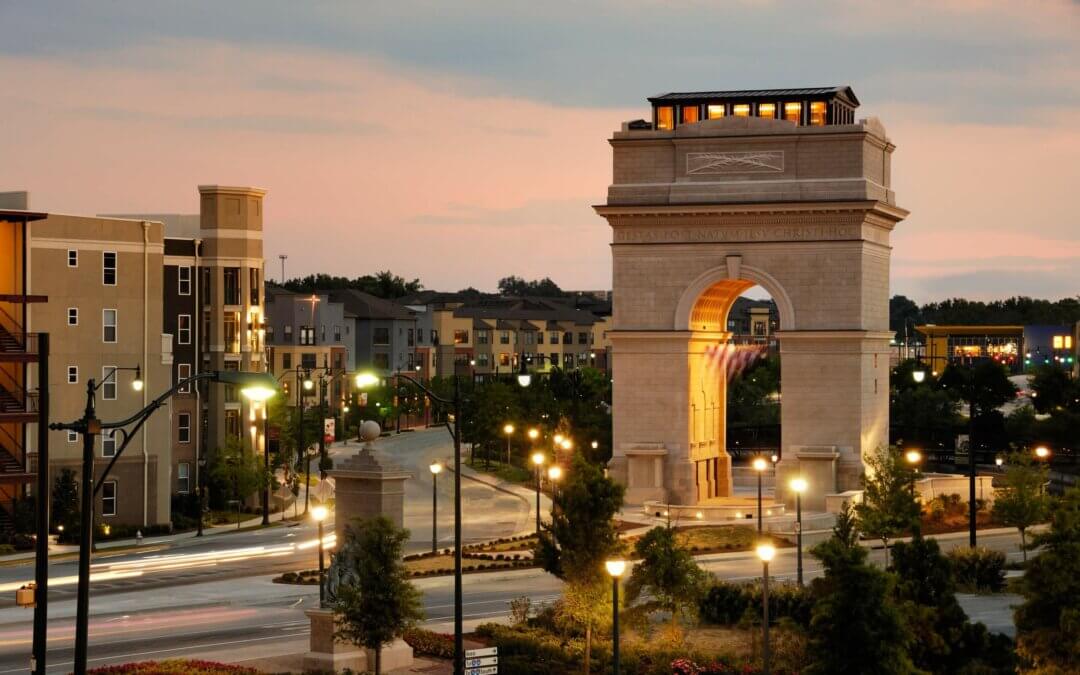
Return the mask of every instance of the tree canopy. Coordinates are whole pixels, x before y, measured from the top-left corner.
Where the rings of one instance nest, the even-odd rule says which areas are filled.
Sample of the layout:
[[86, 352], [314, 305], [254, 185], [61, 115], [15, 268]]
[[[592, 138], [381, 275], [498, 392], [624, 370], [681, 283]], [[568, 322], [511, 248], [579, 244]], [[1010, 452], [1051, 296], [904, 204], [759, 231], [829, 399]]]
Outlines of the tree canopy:
[[537, 280], [527, 281], [520, 277], [510, 276], [498, 280], [498, 291], [503, 295], [520, 297], [531, 296], [555, 298], [567, 297], [570, 295], [562, 290], [554, 281], [547, 277]]
[[387, 270], [376, 273], [359, 276], [353, 279], [320, 273], [286, 281], [282, 287], [294, 292], [307, 293], [330, 290], [355, 289], [384, 299], [396, 299], [420, 291], [423, 287], [419, 279], [409, 281]]
[[888, 563], [889, 549], [888, 542], [917, 524], [919, 517], [919, 506], [912, 491], [913, 470], [905, 461], [899, 448], [883, 447], [865, 458], [866, 470], [863, 480], [864, 489], [862, 501], [855, 507], [859, 520], [859, 527], [864, 533], [882, 540], [885, 547], [886, 567]]

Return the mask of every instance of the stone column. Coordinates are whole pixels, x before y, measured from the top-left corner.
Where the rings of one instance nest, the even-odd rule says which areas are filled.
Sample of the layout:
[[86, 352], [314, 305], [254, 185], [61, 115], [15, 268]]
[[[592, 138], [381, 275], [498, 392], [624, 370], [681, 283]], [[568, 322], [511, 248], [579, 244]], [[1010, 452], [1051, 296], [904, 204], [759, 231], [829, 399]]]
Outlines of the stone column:
[[365, 444], [360, 453], [346, 460], [327, 473], [335, 479], [335, 532], [339, 541], [343, 541], [345, 527], [351, 520], [375, 517], [381, 515], [388, 517], [398, 527], [403, 527], [404, 482], [413, 476], [410, 472], [398, 466], [384, 462], [380, 463], [375, 457], [373, 441], [380, 436], [381, 431], [378, 424], [370, 420], [361, 424], [360, 437]]

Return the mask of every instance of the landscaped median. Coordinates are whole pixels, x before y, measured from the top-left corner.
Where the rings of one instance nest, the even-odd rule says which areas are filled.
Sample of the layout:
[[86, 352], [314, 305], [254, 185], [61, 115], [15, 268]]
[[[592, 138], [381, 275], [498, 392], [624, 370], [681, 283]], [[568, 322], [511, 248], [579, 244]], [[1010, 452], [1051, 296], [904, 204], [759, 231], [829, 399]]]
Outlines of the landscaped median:
[[261, 671], [251, 668], [228, 664], [201, 660], [175, 659], [160, 661], [146, 661], [94, 668], [87, 672], [91, 675], [259, 675]]

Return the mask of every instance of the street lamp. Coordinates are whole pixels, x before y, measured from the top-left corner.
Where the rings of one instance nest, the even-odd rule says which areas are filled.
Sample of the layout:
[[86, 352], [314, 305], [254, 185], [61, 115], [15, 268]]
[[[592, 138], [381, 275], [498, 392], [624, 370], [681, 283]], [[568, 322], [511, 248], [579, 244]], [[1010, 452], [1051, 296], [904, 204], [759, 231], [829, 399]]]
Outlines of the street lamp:
[[[116, 368], [99, 383], [92, 378], [87, 381], [85, 410], [82, 418], [68, 423], [49, 423], [49, 429], [77, 432], [83, 436], [81, 485], [79, 493], [81, 500], [75, 643], [73, 670], [79, 673], [86, 672], [88, 640], [90, 556], [92, 551], [93, 509], [94, 500], [115, 464], [150, 416], [180, 390], [185, 390], [194, 382], [205, 380], [238, 386], [250, 400], [265, 400], [275, 392], [276, 381], [269, 374], [238, 371], [205, 371], [179, 381], [132, 416], [117, 422], [104, 422], [96, 416], [96, 391], [116, 374]], [[120, 433], [122, 441], [95, 485], [94, 452], [95, 436], [105, 433]], [[137, 367], [123, 370], [134, 370], [141, 376], [141, 370]]]
[[562, 467], [556, 464], [548, 468], [548, 478], [551, 485], [552, 497], [552, 514], [554, 517], [555, 505], [555, 497], [557, 488], [556, 485], [563, 475], [563, 471]]
[[905, 454], [905, 459], [912, 469], [911, 486], [910, 486], [912, 498], [915, 498], [916, 488], [916, 476], [918, 472], [918, 466], [923, 459], [922, 453], [917, 449], [909, 449]]
[[912, 371], [912, 375], [914, 382], [918, 384], [924, 382], [926, 375], [925, 370], [918, 369]]
[[[447, 419], [446, 425], [452, 437], [454, 446], [454, 671], [455, 675], [463, 675], [464, 671], [462, 557], [461, 482], [461, 404], [460, 383], [456, 363], [453, 378], [453, 396], [449, 399], [440, 396], [416, 379], [408, 375], [398, 373], [397, 377], [420, 389], [430, 400], [451, 410], [452, 419]], [[369, 373], [360, 373], [355, 378], [356, 385], [361, 388], [373, 385], [379, 381], [377, 377]]]
[[323, 546], [323, 522], [328, 514], [328, 508], [322, 505], [319, 505], [312, 508], [310, 512], [312, 517], [316, 521], [318, 528], [318, 559], [319, 581], [319, 597], [320, 609], [323, 608], [325, 600], [325, 584], [324, 582], [325, 574]]
[[995, 464], [998, 468], [1002, 467], [1004, 463], [1004, 459], [1000, 456], [995, 458]]
[[768, 466], [768, 464], [764, 458], [759, 456], [754, 459], [752, 463], [752, 467], [757, 473], [757, 525], [758, 533], [761, 534], [763, 530], [762, 503], [762, 491], [763, 475]]
[[564, 439], [564, 436], [560, 433], [556, 433], [553, 438], [554, 442], [556, 446], [561, 446]]
[[769, 617], [768, 597], [769, 579], [769, 562], [775, 557], [775, 547], [770, 543], [760, 543], [756, 549], [757, 554], [763, 565], [763, 604], [762, 608], [763, 616], [763, 674], [769, 675], [770, 671]]
[[537, 536], [539, 536], [541, 528], [541, 474], [542, 466], [545, 461], [545, 457], [543, 453], [539, 452], [532, 453], [531, 459], [535, 467], [536, 479], [536, 528]]
[[1042, 460], [1048, 459], [1051, 454], [1051, 452], [1047, 446], [1041, 445], [1034, 449], [1034, 454], [1037, 459]]
[[534, 442], [539, 436], [539, 430], [535, 428], [530, 428], [527, 433], [529, 439]]
[[526, 363], [526, 359], [522, 358], [521, 357], [519, 365], [519, 371], [517, 375], [517, 379], [519, 386], [526, 388], [530, 386], [531, 382], [531, 375], [528, 370]]
[[507, 466], [509, 466], [511, 462], [511, 437], [514, 432], [515, 428], [513, 424], [508, 423], [504, 425], [503, 430], [507, 437]]
[[432, 494], [433, 498], [432, 529], [432, 554], [436, 553], [437, 549], [437, 476], [443, 470], [443, 466], [440, 462], [436, 461], [429, 465], [429, 469], [432, 475], [433, 486], [433, 490]]
[[807, 482], [804, 478], [798, 477], [791, 480], [790, 486], [796, 497], [796, 517], [797, 559], [797, 585], [803, 586], [802, 531], [802, 521], [801, 496], [806, 490], [808, 486]]
[[619, 675], [620, 669], [619, 640], [619, 580], [625, 571], [626, 563], [624, 560], [608, 560], [605, 564], [608, 574], [612, 577], [613, 621], [612, 635], [613, 643], [613, 675]]

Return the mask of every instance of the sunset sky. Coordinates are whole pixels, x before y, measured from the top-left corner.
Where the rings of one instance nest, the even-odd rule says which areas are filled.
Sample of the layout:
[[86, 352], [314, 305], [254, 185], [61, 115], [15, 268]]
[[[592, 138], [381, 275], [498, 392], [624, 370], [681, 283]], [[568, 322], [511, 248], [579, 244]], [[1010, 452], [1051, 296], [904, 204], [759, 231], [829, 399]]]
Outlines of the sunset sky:
[[269, 277], [279, 277], [278, 253], [288, 254], [289, 277], [318, 271], [353, 276], [386, 268], [436, 289], [492, 288], [502, 276], [551, 277], [565, 288], [610, 288], [610, 230], [590, 207], [603, 201], [610, 178], [609, 136], [625, 120], [648, 116], [646, 97], [665, 91], [851, 85], [862, 102], [857, 117], [878, 116], [897, 146], [892, 170], [898, 203], [913, 213], [895, 231], [891, 290], [924, 301], [958, 295], [985, 299], [1017, 294], [1054, 298], [1080, 294], [1080, 4], [1069, 2], [696, 2], [629, 0], [606, 2], [274, 2], [263, 0], [200, 2], [0, 2], [0, 191], [28, 189], [35, 209], [64, 213], [197, 212], [197, 184], [255, 185], [267, 189], [265, 252]]

